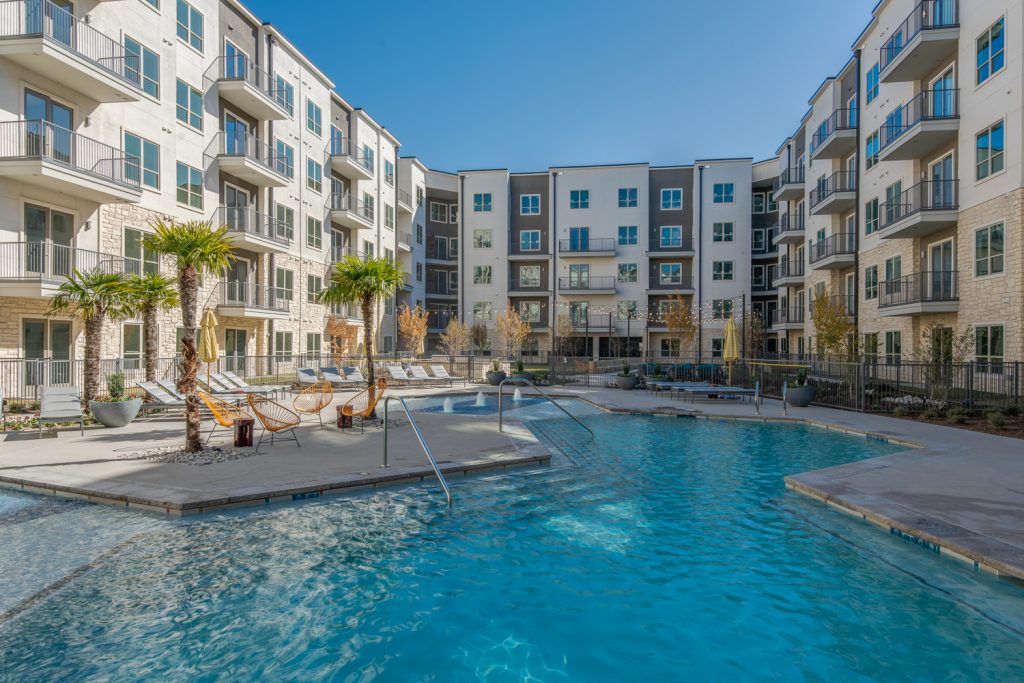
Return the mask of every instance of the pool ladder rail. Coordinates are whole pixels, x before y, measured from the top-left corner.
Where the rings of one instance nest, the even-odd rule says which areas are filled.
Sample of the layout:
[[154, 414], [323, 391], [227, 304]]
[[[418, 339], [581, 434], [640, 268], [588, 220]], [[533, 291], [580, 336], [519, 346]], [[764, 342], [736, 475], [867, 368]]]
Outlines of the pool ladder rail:
[[499, 431], [503, 432], [503, 388], [506, 383], [517, 383], [526, 385], [530, 387], [560, 410], [571, 419], [581, 426], [589, 433], [592, 440], [595, 438], [594, 432], [580, 420], [555, 401], [551, 396], [535, 385], [531, 381], [524, 378], [506, 378], [499, 383], [498, 388], [498, 421]]
[[452, 497], [450, 488], [445, 478], [439, 468], [416, 421], [413, 417], [404, 398], [399, 396], [389, 395], [383, 400], [383, 428], [384, 432], [383, 441], [383, 467], [388, 467], [388, 436], [389, 432], [388, 407], [392, 400], [398, 401], [404, 411], [425, 454], [446, 496], [448, 508], [452, 507]]

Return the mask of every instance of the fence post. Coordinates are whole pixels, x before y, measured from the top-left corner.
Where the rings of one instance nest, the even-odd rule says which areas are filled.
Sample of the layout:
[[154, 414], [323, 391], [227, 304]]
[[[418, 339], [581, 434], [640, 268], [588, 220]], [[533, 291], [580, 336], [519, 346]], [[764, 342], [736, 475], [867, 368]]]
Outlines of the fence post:
[[966, 389], [968, 405], [973, 406], [974, 404], [974, 375], [975, 365], [973, 361], [970, 361], [967, 366], [967, 385]]

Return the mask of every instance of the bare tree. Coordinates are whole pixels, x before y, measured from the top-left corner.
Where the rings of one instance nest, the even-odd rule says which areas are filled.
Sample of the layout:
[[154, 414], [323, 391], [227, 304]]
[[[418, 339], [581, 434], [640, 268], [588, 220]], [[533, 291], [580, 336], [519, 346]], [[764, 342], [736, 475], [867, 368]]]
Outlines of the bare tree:
[[663, 315], [664, 321], [669, 334], [674, 339], [678, 341], [679, 347], [679, 353], [681, 357], [691, 346], [696, 336], [700, 323], [697, 311], [680, 295], [676, 295], [669, 298], [670, 303]]
[[568, 355], [567, 352], [574, 352], [575, 348], [572, 342], [572, 338], [575, 332], [575, 328], [569, 315], [565, 314], [559, 314], [556, 318], [554, 332], [557, 342], [558, 352], [563, 355]]
[[818, 354], [829, 360], [849, 356], [849, 344], [855, 328], [852, 318], [850, 317], [845, 297], [832, 296], [830, 288], [825, 288], [817, 292], [812, 301], [811, 317], [816, 337]]
[[501, 351], [503, 357], [508, 358], [521, 352], [523, 345], [531, 330], [530, 324], [522, 320], [515, 308], [508, 307], [495, 318], [495, 344]]
[[455, 318], [452, 318], [445, 329], [440, 338], [440, 344], [450, 357], [466, 353], [471, 341], [471, 331], [469, 326]]
[[408, 349], [412, 351], [418, 356], [424, 354], [424, 343], [428, 328], [428, 313], [418, 305], [412, 310], [406, 303], [398, 312], [398, 322], [399, 332]]
[[470, 340], [473, 351], [477, 354], [483, 353], [486, 349], [489, 335], [486, 324], [481, 321], [475, 321], [470, 329]]

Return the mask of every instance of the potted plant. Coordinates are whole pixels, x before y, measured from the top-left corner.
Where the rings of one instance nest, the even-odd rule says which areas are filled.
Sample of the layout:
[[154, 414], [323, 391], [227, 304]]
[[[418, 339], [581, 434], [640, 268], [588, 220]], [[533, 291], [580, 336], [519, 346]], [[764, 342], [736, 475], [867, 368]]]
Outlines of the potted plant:
[[492, 361], [492, 369], [486, 372], [486, 381], [492, 386], [498, 386], [506, 377], [506, 373], [501, 370], [500, 361], [496, 359]]
[[615, 379], [617, 385], [620, 389], [629, 390], [633, 390], [637, 385], [639, 379], [637, 375], [633, 374], [629, 363], [624, 363], [621, 372], [618, 373]]
[[516, 362], [515, 372], [510, 376], [514, 379], [523, 379], [532, 382], [534, 378], [533, 372], [526, 372], [522, 359]]
[[89, 402], [89, 409], [95, 419], [106, 427], [123, 427], [130, 423], [137, 415], [142, 405], [142, 398], [134, 398], [126, 396], [124, 389], [124, 378], [122, 374], [115, 373], [107, 376], [107, 384], [109, 397], [105, 399], [94, 399]]
[[806, 407], [810, 405], [815, 397], [816, 391], [814, 386], [807, 384], [807, 380], [806, 369], [801, 368], [797, 373], [791, 386], [787, 387], [786, 399], [789, 405], [795, 407]]

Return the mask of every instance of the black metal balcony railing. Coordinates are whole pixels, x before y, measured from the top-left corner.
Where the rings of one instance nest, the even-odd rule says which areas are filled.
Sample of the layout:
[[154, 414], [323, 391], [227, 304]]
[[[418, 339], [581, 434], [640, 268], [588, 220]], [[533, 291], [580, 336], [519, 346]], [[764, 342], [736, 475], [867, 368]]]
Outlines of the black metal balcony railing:
[[775, 231], [777, 236], [787, 233], [803, 232], [805, 228], [805, 219], [803, 213], [789, 212], [780, 215], [779, 223], [775, 227]]
[[375, 214], [375, 210], [373, 206], [366, 203], [349, 194], [331, 193], [329, 197], [329, 210], [334, 211], [343, 211], [352, 213], [363, 220], [372, 224]]
[[58, 281], [70, 275], [76, 270], [84, 273], [96, 270], [109, 274], [125, 272], [125, 257], [40, 241], [0, 243], [0, 280], [54, 281]]
[[856, 235], [853, 233], [840, 233], [825, 238], [809, 245], [809, 259], [811, 264], [819, 262], [827, 258], [839, 255], [851, 255], [856, 253]]
[[935, 211], [952, 211], [958, 208], [958, 180], [947, 180], [945, 181], [924, 181], [915, 185], [903, 192], [893, 200], [885, 203], [880, 207], [879, 218], [879, 230], [883, 230], [904, 219], [922, 212]]
[[598, 238], [596, 239], [589, 238], [585, 239], [567, 239], [559, 240], [559, 252], [569, 254], [582, 254], [598, 252], [614, 252], [617, 241], [615, 238]]
[[214, 137], [207, 149], [205, 157], [217, 157], [222, 156], [244, 158], [255, 163], [264, 168], [284, 177], [290, 177], [291, 169], [287, 158], [283, 155], [279, 155], [275, 147], [248, 133], [238, 132], [231, 133], [219, 132]]
[[879, 68], [883, 74], [902, 51], [923, 31], [959, 26], [958, 0], [923, 0], [914, 9], [902, 24], [896, 28], [881, 49]]
[[364, 150], [355, 145], [346, 137], [337, 135], [332, 135], [329, 141], [329, 155], [337, 157], [347, 157], [366, 170], [372, 175], [375, 170], [375, 162], [373, 158], [366, 155]]
[[898, 107], [887, 116], [886, 123], [879, 129], [880, 149], [883, 151], [895, 142], [908, 131], [923, 121], [950, 120], [959, 118], [959, 89], [923, 90], [905, 104]]
[[805, 274], [805, 265], [802, 260], [794, 259], [790, 259], [782, 258], [779, 263], [776, 272], [775, 279], [778, 280], [785, 278], [796, 277], [803, 277]]
[[792, 184], [803, 184], [805, 181], [805, 168], [801, 166], [783, 170], [774, 182], [774, 189], [777, 193], [782, 186]]
[[[839, 307], [845, 312], [846, 316], [854, 317], [855, 295], [843, 294], [841, 295], [831, 295], [827, 297], [828, 304]], [[809, 307], [812, 315], [819, 299], [812, 297]]]
[[204, 75], [204, 85], [208, 86], [212, 83], [218, 81], [235, 81], [248, 83], [265, 97], [279, 106], [287, 112], [289, 116], [293, 115], [294, 105], [290, 98], [289, 89], [284, 87], [277, 75], [270, 73], [257, 65], [247, 56], [242, 53], [230, 56], [222, 56], [215, 59]]
[[128, 154], [121, 150], [46, 121], [38, 120], [21, 120], [0, 123], [0, 160], [37, 160], [51, 162], [92, 176], [98, 179], [115, 183], [129, 189], [138, 190], [141, 185], [141, 166], [139, 158]]
[[97, 30], [65, 9], [47, 0], [3, 0], [0, 4], [0, 39], [40, 37], [76, 54], [97, 68], [136, 88], [141, 89], [141, 70], [138, 57], [128, 53], [120, 42]]
[[291, 291], [270, 287], [260, 286], [255, 283], [229, 280], [225, 280], [220, 283], [220, 304], [228, 306], [241, 306], [252, 308], [276, 311], [289, 311], [292, 295]]
[[803, 308], [799, 307], [793, 307], [789, 308], [779, 308], [774, 310], [772, 316], [772, 325], [793, 324], [803, 324], [805, 320], [805, 312]]
[[941, 302], [955, 302], [959, 300], [958, 287], [958, 271], [924, 271], [879, 283], [879, 307], [883, 308], [918, 303]]
[[458, 261], [458, 250], [453, 248], [448, 241], [428, 240], [426, 251], [426, 258], [432, 260], [446, 261], [454, 263]]
[[213, 219], [215, 225], [226, 225], [231, 232], [236, 232], [273, 241], [286, 246], [290, 244], [294, 236], [293, 228], [271, 216], [262, 213], [250, 207], [243, 207], [221, 206], [216, 211]]
[[817, 131], [812, 137], [810, 149], [812, 156], [816, 149], [829, 140], [837, 131], [846, 130], [853, 130], [856, 128], [857, 114], [857, 109], [845, 108], [834, 111], [819, 127]]
[[593, 276], [579, 277], [572, 276], [558, 278], [558, 287], [560, 291], [580, 291], [611, 290], [615, 289], [616, 278], [613, 276]]
[[458, 320], [458, 313], [455, 311], [427, 311], [428, 323], [428, 329], [441, 330], [445, 329], [451, 320]]
[[837, 193], [844, 192], [856, 192], [857, 174], [847, 171], [837, 171], [822, 181], [818, 182], [814, 190], [812, 190], [809, 196], [809, 204], [813, 208]]
[[659, 271], [650, 275], [649, 282], [649, 289], [673, 290], [688, 289], [693, 289], [693, 284], [692, 273], [681, 272], [675, 273], [662, 273]]
[[693, 251], [693, 242], [691, 233], [684, 233], [677, 236], [659, 236], [659, 239], [651, 245], [650, 251]]
[[509, 291], [546, 291], [548, 286], [548, 281], [547, 274], [542, 272], [540, 277], [536, 279], [522, 280], [514, 270], [510, 275], [508, 281], [508, 285]]
[[458, 288], [446, 282], [433, 280], [435, 281], [428, 281], [426, 288], [427, 295], [428, 294], [443, 296], [454, 296], [458, 294]]

